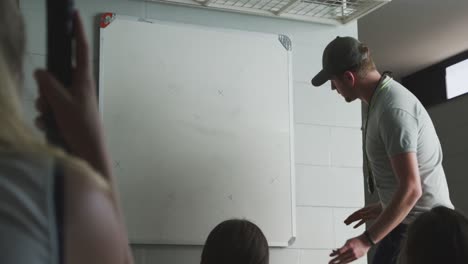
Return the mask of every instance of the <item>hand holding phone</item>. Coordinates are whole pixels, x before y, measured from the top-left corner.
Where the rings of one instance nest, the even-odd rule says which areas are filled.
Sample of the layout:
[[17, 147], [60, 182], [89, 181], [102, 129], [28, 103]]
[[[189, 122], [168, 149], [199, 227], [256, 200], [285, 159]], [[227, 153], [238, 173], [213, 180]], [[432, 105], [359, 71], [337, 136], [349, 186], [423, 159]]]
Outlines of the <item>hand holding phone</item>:
[[[66, 89], [71, 88], [72, 78], [72, 63], [74, 20], [74, 4], [73, 0], [47, 0], [47, 68], [49, 72], [53, 74], [55, 78], [61, 82]], [[60, 136], [55, 119], [52, 113], [48, 113], [44, 118], [46, 136], [50, 143], [66, 148], [62, 136]]]

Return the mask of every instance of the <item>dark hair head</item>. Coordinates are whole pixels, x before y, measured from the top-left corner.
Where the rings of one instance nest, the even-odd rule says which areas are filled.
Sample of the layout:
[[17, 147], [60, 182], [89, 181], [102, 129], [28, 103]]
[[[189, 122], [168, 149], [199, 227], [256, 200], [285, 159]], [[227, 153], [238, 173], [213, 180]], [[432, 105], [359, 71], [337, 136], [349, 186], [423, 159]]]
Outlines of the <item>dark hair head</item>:
[[232, 219], [223, 222], [217, 225], [210, 233], [204, 246], [201, 258], [201, 264], [268, 264], [269, 260], [269, 253], [268, 244], [266, 239], [260, 228], [251, 222], [245, 220]]
[[355, 73], [358, 77], [363, 78], [365, 78], [369, 72], [376, 70], [377, 70], [377, 68], [370, 53], [369, 49], [365, 44], [361, 44], [358, 48], [361, 53], [363, 54], [367, 54], [365, 59], [364, 59], [357, 64], [352, 67], [345, 70], [335, 75], [335, 77], [341, 80], [343, 79], [343, 75], [346, 71], [350, 71]]
[[334, 78], [342, 79], [344, 73], [348, 71], [354, 72], [359, 78], [365, 78], [369, 72], [377, 69], [370, 55], [369, 48], [364, 44], [358, 40], [352, 37], [340, 37], [338, 36], [325, 47], [322, 57], [322, 63], [323, 69], [317, 74], [316, 74], [312, 80], [312, 85], [317, 86], [322, 86], [325, 82]]
[[407, 239], [402, 250], [401, 261], [409, 264], [439, 264], [446, 263], [457, 264], [468, 263], [468, 219], [460, 213], [454, 210], [441, 206], [432, 209], [431, 211], [422, 214], [408, 227]]

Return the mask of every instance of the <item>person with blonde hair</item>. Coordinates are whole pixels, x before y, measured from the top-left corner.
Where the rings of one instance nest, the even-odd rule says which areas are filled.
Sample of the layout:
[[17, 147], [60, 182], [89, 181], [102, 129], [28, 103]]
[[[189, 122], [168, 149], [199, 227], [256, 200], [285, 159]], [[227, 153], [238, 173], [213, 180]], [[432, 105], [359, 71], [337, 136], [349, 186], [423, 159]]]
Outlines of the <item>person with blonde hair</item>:
[[25, 38], [23, 22], [15, 0], [1, 0], [0, 5], [0, 203], [0, 264], [42, 264], [71, 263], [102, 264], [133, 263], [114, 180], [98, 113], [94, 80], [90, 63], [88, 47], [81, 19], [75, 15], [76, 33], [76, 62], [71, 90], [66, 90], [48, 71], [38, 70], [35, 74], [40, 91], [37, 107], [43, 115], [38, 120], [39, 125], [45, 114], [53, 113], [61, 134], [70, 150], [71, 154], [66, 153], [37, 137], [27, 125], [22, 114], [19, 94], [22, 83], [22, 63], [25, 52]]

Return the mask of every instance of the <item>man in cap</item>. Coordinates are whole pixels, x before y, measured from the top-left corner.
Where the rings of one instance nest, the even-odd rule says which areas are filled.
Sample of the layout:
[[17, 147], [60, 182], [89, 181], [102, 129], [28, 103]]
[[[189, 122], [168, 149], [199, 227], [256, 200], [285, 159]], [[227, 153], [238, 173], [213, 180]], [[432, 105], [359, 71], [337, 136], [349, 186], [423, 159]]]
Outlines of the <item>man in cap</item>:
[[339, 93], [348, 103], [358, 99], [367, 105], [367, 114], [363, 124], [363, 138], [364, 164], [367, 175], [368, 190], [373, 193], [376, 188], [379, 198], [379, 203], [366, 206], [350, 215], [344, 222], [348, 225], [357, 221], [355, 228], [370, 220], [376, 220], [364, 233], [347, 241], [343, 247], [332, 251], [330, 264], [349, 263], [365, 255], [372, 246], [378, 244], [373, 263], [378, 264], [396, 263], [401, 242], [406, 232], [406, 226], [420, 214], [438, 205], [453, 208], [442, 164], [442, 152], [439, 140], [432, 122], [426, 110], [414, 95], [389, 76], [379, 73], [370, 55], [368, 47], [352, 37], [337, 37], [324, 49], [322, 61], [323, 68], [312, 80], [313, 86], [320, 86], [331, 80], [331, 88]]

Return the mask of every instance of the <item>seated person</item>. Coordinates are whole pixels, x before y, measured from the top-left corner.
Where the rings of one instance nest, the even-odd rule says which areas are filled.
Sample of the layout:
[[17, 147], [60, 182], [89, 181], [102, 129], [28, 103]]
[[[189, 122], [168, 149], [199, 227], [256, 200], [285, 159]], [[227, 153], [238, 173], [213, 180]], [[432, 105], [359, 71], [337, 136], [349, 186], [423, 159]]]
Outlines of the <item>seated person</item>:
[[408, 228], [407, 237], [402, 249], [400, 256], [400, 264], [443, 264], [447, 263], [454, 264], [461, 264], [468, 263], [468, 219], [460, 213], [454, 210], [440, 206], [434, 208], [428, 212], [421, 214]]
[[260, 228], [251, 222], [245, 220], [231, 219], [223, 222], [217, 225], [210, 233], [204, 246], [201, 258], [201, 264], [269, 264], [269, 250], [267, 241]]
[[72, 154], [68, 154], [39, 138], [26, 124], [22, 115], [19, 92], [22, 81], [23, 63], [25, 52], [25, 37], [23, 21], [18, 9], [16, 0], [1, 0], [0, 5], [0, 203], [0, 264], [55, 264], [62, 263], [73, 264], [116, 264], [133, 263], [114, 180], [110, 167], [110, 159], [105, 146], [101, 123], [98, 112], [94, 80], [89, 59], [89, 54], [82, 23], [79, 16], [75, 15], [76, 29], [76, 61], [71, 92], [67, 91], [50, 73], [40, 70], [36, 74], [41, 96], [37, 105], [41, 112], [53, 113], [61, 134]]

